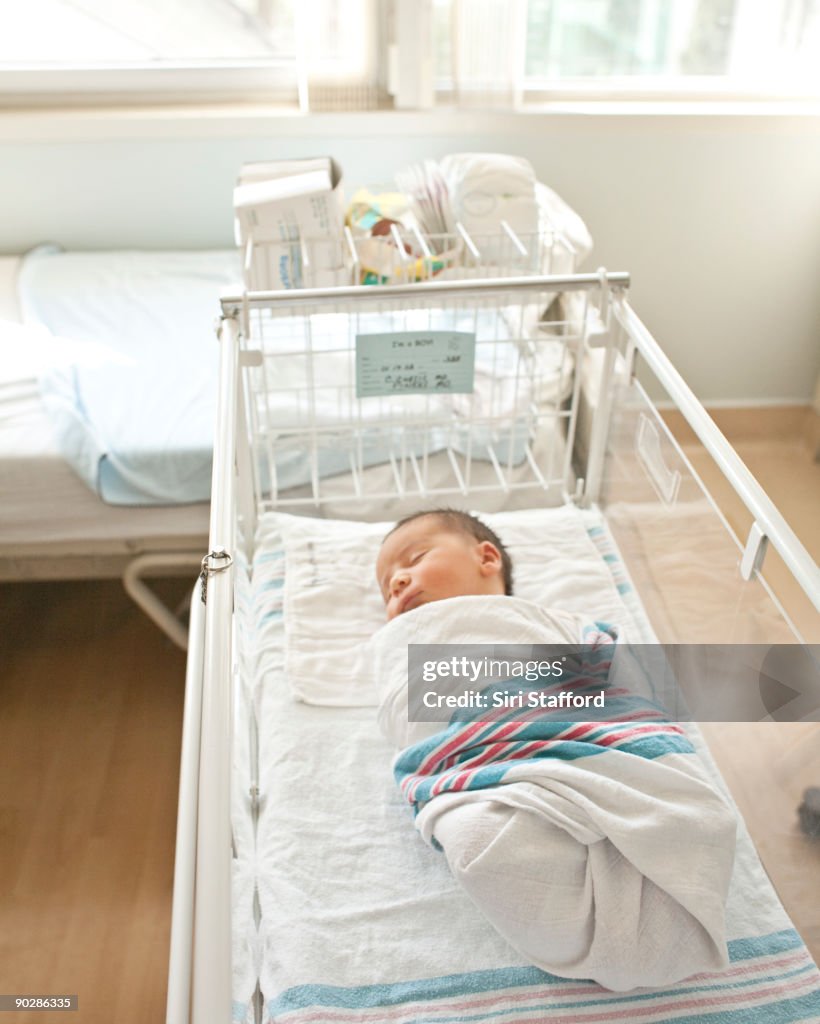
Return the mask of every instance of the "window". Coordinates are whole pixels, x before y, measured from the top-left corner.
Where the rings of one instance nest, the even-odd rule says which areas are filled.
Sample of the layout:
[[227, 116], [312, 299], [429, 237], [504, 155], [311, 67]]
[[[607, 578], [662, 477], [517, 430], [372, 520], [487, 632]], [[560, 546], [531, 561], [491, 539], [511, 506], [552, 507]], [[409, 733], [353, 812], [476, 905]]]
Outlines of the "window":
[[375, 0], [0, 0], [8, 8], [0, 38], [0, 88], [7, 102], [70, 101], [118, 102], [128, 97], [169, 100], [242, 97], [307, 106], [306, 85], [309, 79], [317, 88], [358, 89], [377, 80]]
[[764, 96], [820, 94], [820, 0], [434, 0], [436, 92], [444, 102], [537, 102], [557, 96], [671, 95], [745, 95]]
[[0, 41], [0, 94], [6, 103], [209, 99], [252, 98], [310, 109], [368, 109], [393, 105], [399, 106], [466, 105], [521, 106], [556, 98], [772, 96], [820, 96], [820, 0], [0, 0], [6, 9]]

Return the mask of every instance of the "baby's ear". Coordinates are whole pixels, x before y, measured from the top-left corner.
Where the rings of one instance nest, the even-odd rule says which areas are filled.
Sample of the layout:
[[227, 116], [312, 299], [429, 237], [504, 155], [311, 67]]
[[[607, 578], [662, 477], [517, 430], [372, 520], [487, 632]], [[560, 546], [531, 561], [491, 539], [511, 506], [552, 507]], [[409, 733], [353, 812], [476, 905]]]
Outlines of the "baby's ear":
[[483, 575], [490, 576], [501, 572], [502, 568], [502, 560], [501, 555], [497, 547], [491, 542], [487, 541], [479, 542], [480, 566], [480, 570]]

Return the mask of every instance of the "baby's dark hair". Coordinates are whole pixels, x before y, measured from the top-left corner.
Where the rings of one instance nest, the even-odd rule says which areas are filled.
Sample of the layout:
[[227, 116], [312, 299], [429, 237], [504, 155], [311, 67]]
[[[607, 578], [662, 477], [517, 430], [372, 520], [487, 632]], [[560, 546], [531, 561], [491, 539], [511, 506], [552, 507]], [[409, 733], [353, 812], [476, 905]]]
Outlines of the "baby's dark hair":
[[435, 508], [413, 513], [399, 520], [386, 536], [385, 540], [398, 529], [411, 522], [427, 516], [436, 516], [450, 529], [464, 533], [480, 542], [488, 541], [497, 548], [501, 556], [502, 574], [505, 595], [513, 596], [513, 568], [511, 558], [505, 546], [496, 533], [474, 515], [460, 510], [448, 508]]

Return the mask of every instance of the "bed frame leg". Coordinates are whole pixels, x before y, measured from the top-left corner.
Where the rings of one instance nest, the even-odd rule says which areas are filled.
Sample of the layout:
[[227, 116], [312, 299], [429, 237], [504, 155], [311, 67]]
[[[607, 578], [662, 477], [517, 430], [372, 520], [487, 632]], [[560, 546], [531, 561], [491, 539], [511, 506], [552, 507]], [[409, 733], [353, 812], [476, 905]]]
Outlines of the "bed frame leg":
[[187, 650], [188, 642], [188, 628], [169, 607], [165, 605], [156, 594], [144, 581], [143, 576], [147, 574], [163, 574], [180, 575], [180, 569], [187, 575], [190, 571], [192, 576], [200, 569], [201, 555], [188, 552], [145, 554], [137, 557], [128, 564], [123, 574], [123, 584], [127, 593], [141, 609], [163, 632], [176, 646], [183, 650]]

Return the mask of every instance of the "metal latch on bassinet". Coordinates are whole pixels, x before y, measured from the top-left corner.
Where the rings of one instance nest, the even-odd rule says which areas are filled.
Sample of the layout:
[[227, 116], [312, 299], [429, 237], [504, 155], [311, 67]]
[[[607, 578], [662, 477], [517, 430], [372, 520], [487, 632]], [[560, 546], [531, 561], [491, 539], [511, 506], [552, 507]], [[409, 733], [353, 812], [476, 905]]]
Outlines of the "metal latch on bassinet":
[[199, 577], [201, 582], [201, 600], [204, 605], [207, 598], [207, 584], [209, 576], [223, 572], [230, 568], [232, 564], [232, 557], [222, 548], [216, 548], [202, 559]]

